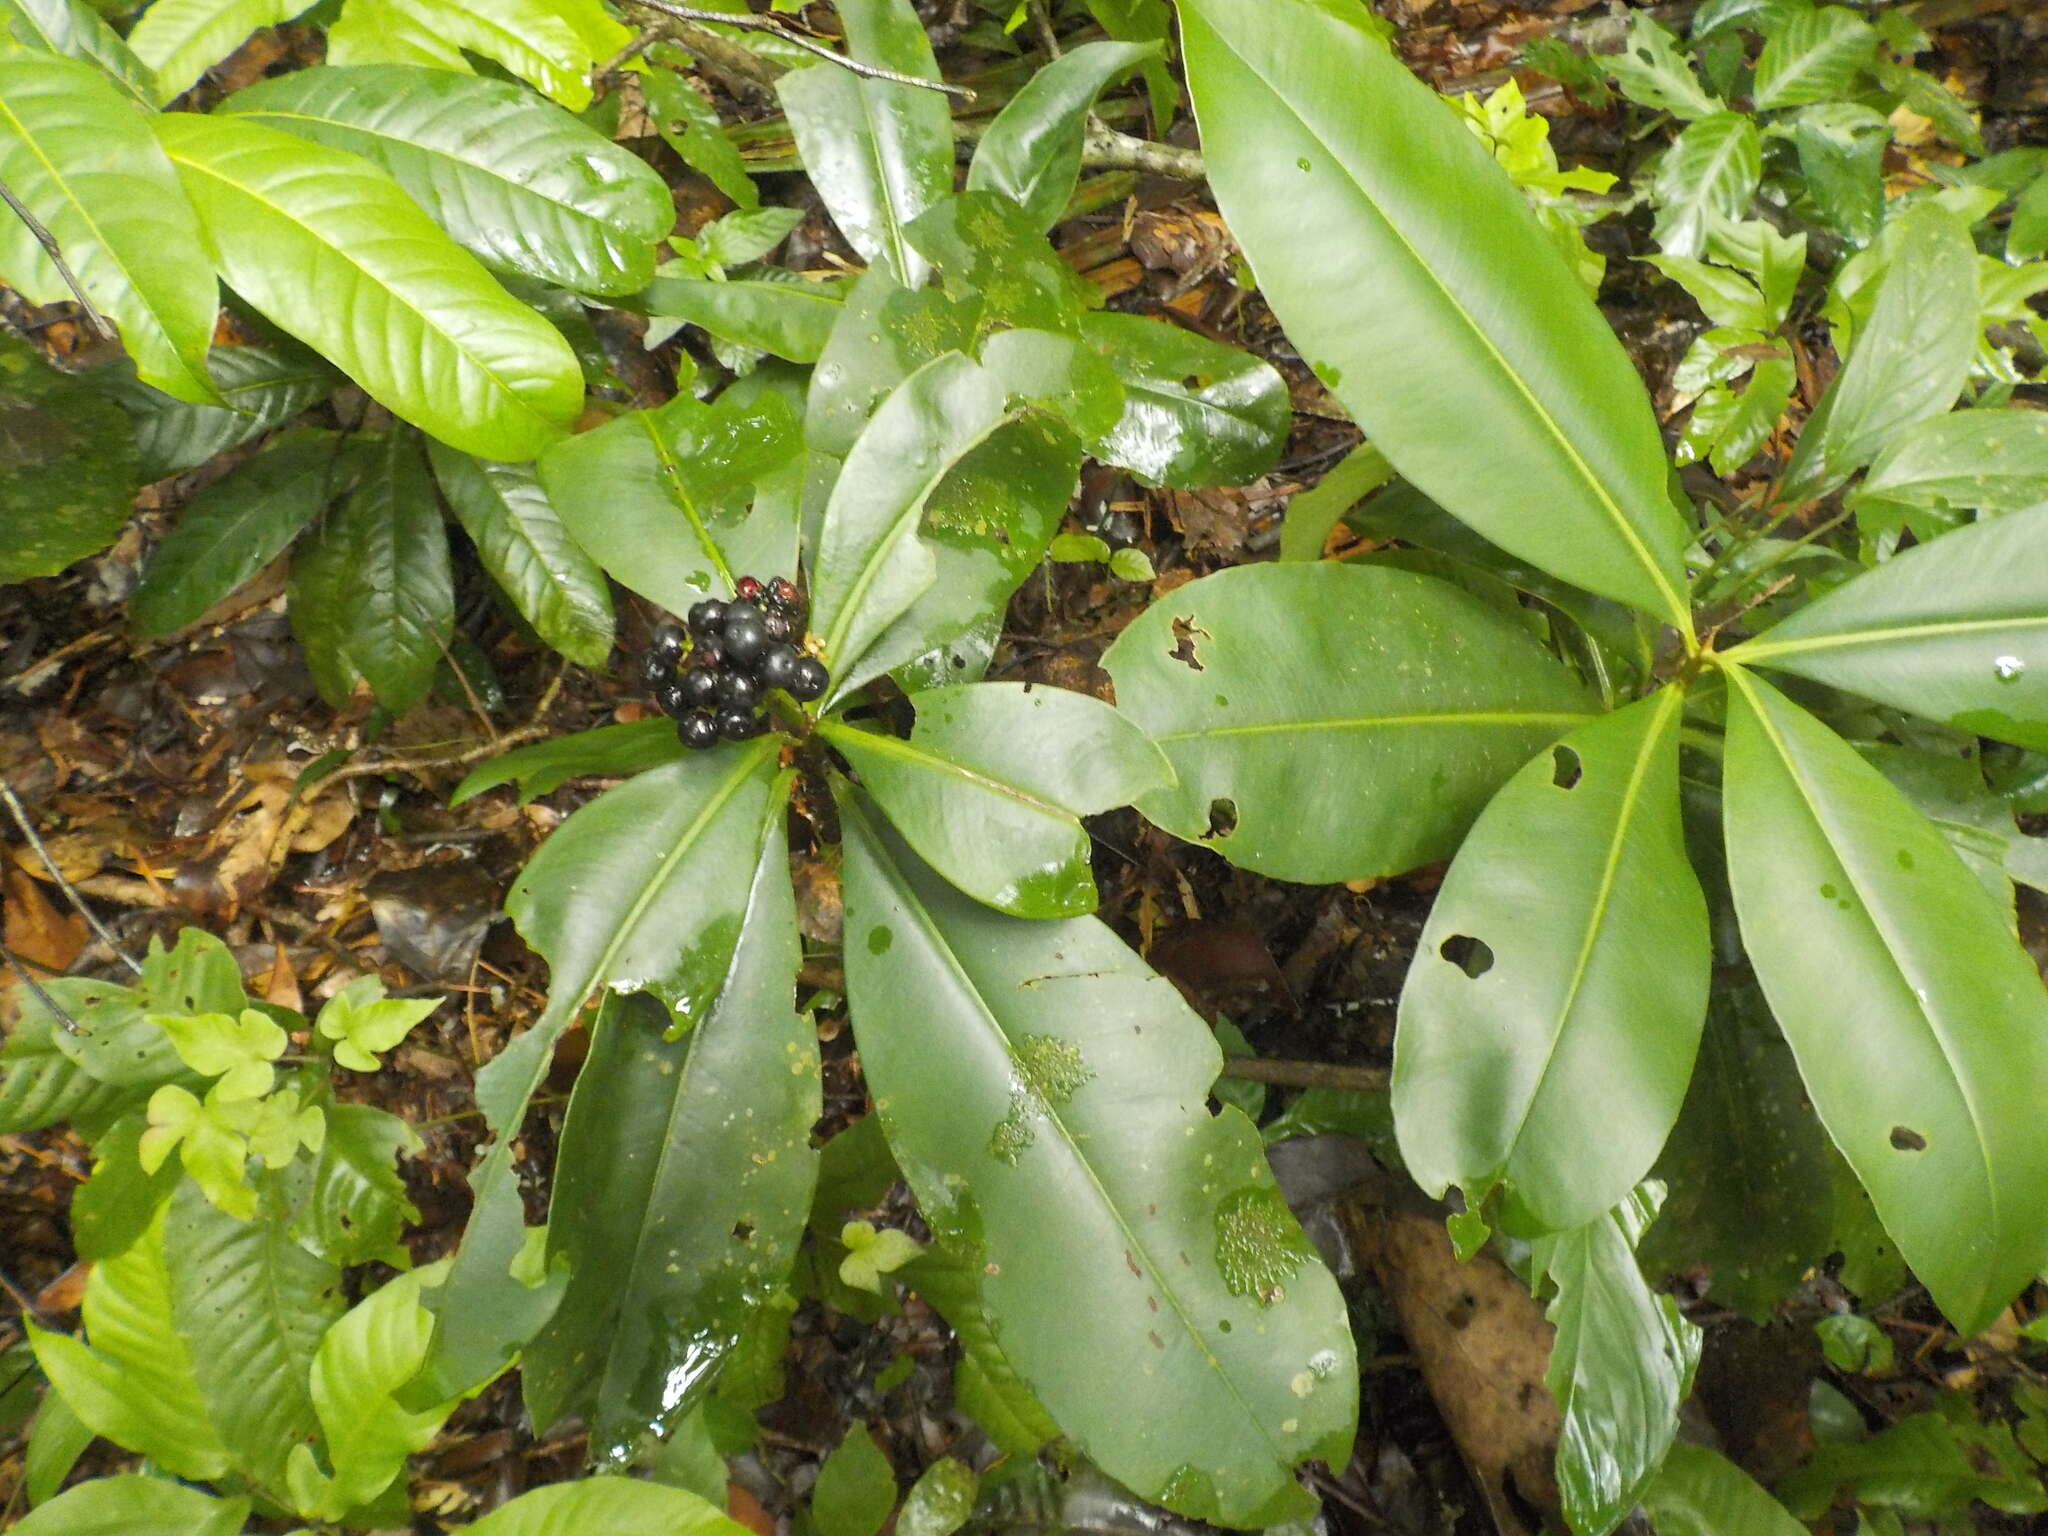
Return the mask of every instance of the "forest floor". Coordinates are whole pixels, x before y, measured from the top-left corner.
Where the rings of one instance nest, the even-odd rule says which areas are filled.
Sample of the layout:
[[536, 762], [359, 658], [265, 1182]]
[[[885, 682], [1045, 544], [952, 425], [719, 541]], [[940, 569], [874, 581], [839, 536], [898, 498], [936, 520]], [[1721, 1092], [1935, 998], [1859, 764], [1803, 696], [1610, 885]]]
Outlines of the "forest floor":
[[[0, 773], [28, 807], [60, 869], [133, 952], [192, 923], [225, 936], [256, 991], [297, 1009], [373, 969], [398, 993], [449, 999], [386, 1066], [348, 1090], [407, 1119], [426, 1144], [404, 1170], [421, 1218], [409, 1246], [421, 1263], [451, 1250], [468, 1213], [467, 1175], [482, 1137], [472, 1077], [542, 1006], [546, 973], [499, 914], [506, 886], [549, 830], [607, 783], [580, 779], [525, 807], [503, 788], [449, 809], [446, 796], [467, 769], [509, 745], [651, 713], [628, 664], [603, 674], [565, 666], [522, 634], [471, 559], [458, 567], [463, 634], [482, 653], [484, 685], [448, 689], [370, 741], [361, 714], [336, 714], [318, 700], [282, 612], [283, 571], [272, 568], [199, 624], [159, 642], [137, 643], [124, 624], [124, 600], [166, 519], [248, 449], [145, 490], [141, 514], [111, 551], [60, 578], [0, 589]], [[1204, 189], [1127, 172], [1099, 183], [1102, 206], [1058, 229], [1054, 240], [1114, 309], [1152, 314], [1262, 353], [1290, 379], [1297, 415], [1287, 455], [1251, 486], [1187, 492], [1154, 489], [1091, 465], [1067, 525], [1147, 552], [1157, 580], [1125, 584], [1094, 565], [1048, 565], [1016, 595], [993, 676], [1108, 694], [1100, 653], [1153, 598], [1209, 570], [1271, 556], [1285, 505], [1357, 441], [1357, 432], [1232, 274], [1233, 250]], [[1371, 1083], [1390, 1064], [1395, 999], [1441, 869], [1350, 887], [1297, 887], [1248, 875], [1121, 812], [1094, 821], [1103, 915], [1210, 1018], [1236, 1027], [1263, 1063], [1268, 1118], [1307, 1085]], [[1515, 1419], [1542, 1420], [1543, 1325], [1532, 1306], [1499, 1306], [1492, 1372], [1454, 1402], [1405, 1301], [1467, 1282], [1447, 1267], [1439, 1214], [1421, 1214], [1385, 1180], [1358, 1180], [1357, 1142], [1325, 1141], [1282, 1158], [1282, 1178], [1335, 1254], [1351, 1295], [1365, 1376], [1359, 1450], [1345, 1473], [1318, 1477], [1331, 1534], [1487, 1532], [1489, 1505], [1546, 1502]], [[1809, 1449], [1808, 1384], [1827, 1378], [1880, 1424], [1999, 1374], [1997, 1338], [1964, 1347], [1916, 1291], [1881, 1310], [1899, 1365], [1887, 1380], [1829, 1372], [1810, 1325], [1842, 1299], [1821, 1273], [1767, 1325], [1756, 1326], [1674, 1285], [1707, 1337], [1694, 1425], [1767, 1483]], [[791, 1513], [851, 1417], [871, 1418], [907, 1479], [947, 1445], [947, 1337], [921, 1307], [865, 1324], [809, 1303], [794, 1327], [789, 1395], [763, 1412], [763, 1445], [736, 1465], [736, 1508], [761, 1525]], [[20, 1315], [71, 1327], [83, 1286], [64, 1212], [88, 1165], [80, 1143], [56, 1132], [0, 1140], [0, 1344], [12, 1341]], [[584, 1447], [573, 1439], [536, 1442], [509, 1381], [465, 1407], [414, 1470], [420, 1531], [462, 1522], [524, 1487], [575, 1474]], [[2048, 14], [2030, 5], [1938, 0], [1940, 72], [1982, 106], [1990, 147], [2048, 142]], [[1612, 22], [1589, 2], [1533, 7], [1390, 0], [1408, 60], [1443, 90], [1490, 90], [1529, 39], [1563, 28], [1581, 39]], [[1603, 305], [1656, 389], [1699, 326], [1683, 296], [1626, 256], [1648, 248], [1645, 230], [1613, 219], [1589, 232], [1611, 263]], [[10, 826], [1, 877], [6, 948], [53, 972], [95, 970], [111, 961]], [[1531, 83], [1564, 160], [1627, 174], [1651, 147], [1623, 137], [1619, 116]], [[554, 1137], [583, 1036], [570, 1033], [520, 1144], [532, 1220], [544, 1215]], [[607, 315], [598, 328], [637, 404], [655, 404], [671, 389], [673, 341], [648, 354], [630, 316]], [[801, 268], [841, 248], [801, 175], [768, 177], [768, 199], [810, 209], [782, 258]], [[843, 1124], [865, 1105], [851, 1036], [824, 1014], [827, 1127]], [[804, 934], [824, 956], [838, 942], [836, 877], [814, 860], [798, 870]], [[90, 360], [92, 342], [64, 311], [13, 306], [6, 316], [61, 358]], [[1111, 1529], [1160, 1531], [1163, 1521], [1097, 1488], [1070, 1497], [1065, 1519]], [[224, 72], [250, 79], [318, 44], [289, 26], [255, 40]], [[990, 60], [946, 40], [965, 3], [926, 6], [949, 78], [969, 79]], [[709, 220], [725, 207], [709, 185], [664, 157], [686, 218]], [[0, 1527], [20, 1474], [20, 1434], [0, 1427]], [[638, 651], [655, 617], [631, 598], [622, 606], [621, 656]], [[877, 1393], [878, 1368], [900, 1353], [917, 1363], [901, 1386]], [[1354, 1115], [1346, 1128], [1384, 1154], [1391, 1134]], [[1480, 1474], [1458, 1453], [1490, 1434], [1497, 1442]], [[340, 765], [296, 793], [312, 764]], [[728, 121], [763, 112], [734, 98]], [[1165, 137], [1192, 144], [1184, 116]]]

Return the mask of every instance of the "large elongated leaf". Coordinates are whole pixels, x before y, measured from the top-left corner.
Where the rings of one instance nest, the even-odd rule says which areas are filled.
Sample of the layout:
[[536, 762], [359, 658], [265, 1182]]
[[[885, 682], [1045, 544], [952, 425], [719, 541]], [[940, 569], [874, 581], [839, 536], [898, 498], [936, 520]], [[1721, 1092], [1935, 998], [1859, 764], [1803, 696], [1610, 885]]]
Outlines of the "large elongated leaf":
[[1103, 355], [1125, 387], [1124, 411], [1115, 426], [1088, 445], [1097, 458], [1132, 469], [1152, 482], [1180, 487], [1247, 483], [1271, 467], [1285, 443], [1292, 413], [1286, 383], [1270, 363], [1170, 325], [1134, 316], [1105, 313], [1086, 316], [1081, 326], [1086, 341]]
[[967, 189], [997, 191], [1015, 200], [1038, 229], [1049, 228], [1059, 218], [1078, 184], [1087, 116], [1098, 94], [1117, 76], [1159, 54], [1158, 44], [1108, 41], [1085, 44], [1057, 58], [1033, 74], [988, 127], [977, 146], [967, 180]]
[[[1731, 715], [1724, 790], [1731, 885], [1746, 947], [1823, 1123], [1867, 1189], [1887, 1230], [1944, 1313], [1967, 1335], [1983, 1328], [2048, 1259], [2048, 1225], [2038, 1193], [2048, 1179], [2048, 1123], [2039, 1112], [2041, 1086], [2048, 1081], [2048, 992], [1991, 898], [1940, 836], [1875, 769], [1825, 727], [1760, 681], [1731, 667]], [[1843, 1022], [1854, 1021], [1855, 1049], [1843, 1049]]]
[[630, 38], [625, 29], [606, 15], [594, 0], [349, 0], [329, 36], [328, 62], [337, 65], [401, 63], [468, 71], [464, 51], [495, 61], [569, 111], [580, 112], [591, 102], [590, 66], [616, 52]]
[[10, 337], [0, 337], [0, 471], [0, 583], [53, 575], [110, 544], [130, 515], [135, 479], [122, 412], [83, 381], [48, 365], [31, 345]]
[[2048, 748], [2048, 564], [2039, 555], [2048, 532], [2048, 505], [2038, 510], [1971, 525], [1909, 550], [1837, 589], [1729, 653], [1734, 660], [1783, 670], [1863, 694], [1966, 731]]
[[620, 1476], [590, 1478], [545, 1486], [522, 1495], [465, 1528], [475, 1536], [572, 1536], [576, 1533], [602, 1531], [607, 1536], [741, 1536], [746, 1530], [698, 1495], [682, 1490]]
[[869, 801], [845, 791], [847, 968], [862, 1058], [888, 1138], [934, 1230], [973, 1242], [983, 1259], [984, 1294], [1008, 1355], [1046, 1408], [1092, 1459], [1139, 1494], [1183, 1513], [1239, 1526], [1270, 1525], [1304, 1506], [1291, 1468], [1310, 1456], [1342, 1461], [1354, 1430], [1356, 1375], [1341, 1297], [1278, 1194], [1250, 1123], [1231, 1108], [1212, 1118], [1205, 1101], [1221, 1060], [1212, 1038], [1172, 988], [1093, 918], [1033, 923], [1003, 916], [953, 891], [878, 823]]
[[1032, 918], [1071, 917], [1095, 910], [1097, 896], [1090, 866], [1091, 841], [1077, 818], [1125, 804], [1172, 781], [1165, 758], [1137, 727], [1095, 698], [1055, 688], [989, 683], [926, 691], [910, 696], [917, 720], [908, 742], [827, 722], [826, 737], [860, 774], [864, 786], [919, 854], [965, 893], [1013, 915]]
[[1908, 427], [1951, 409], [1967, 375], [1979, 332], [1975, 250], [1963, 217], [1931, 201], [1903, 211], [1883, 236], [1888, 257], [1867, 323], [1860, 327], [1848, 361], [1805, 426], [1781, 484], [1780, 498], [1787, 501], [1824, 495]]
[[428, 444], [434, 472], [449, 505], [475, 545], [487, 571], [544, 641], [571, 659], [591, 668], [601, 666], [612, 651], [614, 620], [610, 591], [600, 568], [568, 534], [532, 467], [482, 461], [437, 443]]
[[849, 453], [826, 506], [813, 569], [813, 629], [820, 635], [838, 694], [853, 684], [848, 671], [868, 647], [936, 579], [936, 558], [916, 532], [925, 503], [950, 469], [1001, 425], [1006, 415], [1004, 387], [993, 373], [961, 354], [948, 353], [919, 368], [887, 397]]
[[1683, 1442], [1673, 1444], [1658, 1472], [1642, 1492], [1642, 1502], [1660, 1536], [1805, 1536], [1805, 1528], [1738, 1466], [1712, 1449]]
[[[1668, 494], [1665, 455], [1648, 400], [1618, 341], [1513, 183], [1464, 124], [1342, 8], [1309, 0], [1181, 0], [1184, 49], [1211, 185], [1276, 314], [1327, 383], [1404, 477], [1501, 546], [1564, 579], [1642, 608], [1684, 629], [1690, 619], [1679, 576], [1686, 529]], [[1485, 422], [1489, 448], [1477, 454], [1446, 420]]]
[[324, 696], [337, 707], [346, 700], [357, 677], [367, 681], [383, 706], [400, 714], [424, 698], [454, 626], [454, 594], [446, 540], [419, 443], [410, 433], [393, 429], [371, 452], [353, 491], [331, 511], [294, 558], [291, 585], [293, 626]]
[[714, 336], [800, 363], [817, 361], [843, 308], [843, 294], [817, 283], [804, 281], [726, 280], [659, 278], [649, 285], [635, 302], [650, 314], [696, 324]]
[[1856, 497], [1917, 506], [1980, 510], [1996, 514], [2048, 505], [2048, 412], [2019, 408], [1988, 408], [1954, 412], [1925, 421], [1885, 444], [1855, 493]]
[[540, 481], [569, 534], [616, 580], [678, 615], [706, 595], [730, 593], [735, 577], [757, 570], [755, 554], [779, 543], [767, 517], [748, 517], [749, 488], [787, 461], [798, 447], [791, 414], [782, 397], [771, 392], [745, 404], [723, 401], [708, 407], [684, 394], [652, 411], [636, 411], [564, 441], [544, 454], [537, 465]]
[[288, 432], [195, 497], [181, 512], [176, 526], [156, 549], [130, 602], [130, 616], [138, 633], [146, 637], [167, 634], [193, 622], [273, 560], [327, 503], [336, 479], [338, 441], [335, 433], [309, 428]]
[[1495, 1183], [1508, 1184], [1517, 1222], [1552, 1231], [1581, 1226], [1621, 1201], [1649, 1170], [1682, 1105], [1704, 1018], [1711, 960], [1706, 902], [1686, 857], [1678, 794], [1678, 734], [1683, 692], [1671, 688], [1579, 729], [1522, 768], [1492, 801], [1467, 837], [1432, 909], [1401, 997], [1393, 1102], [1403, 1157], [1420, 1185], [1436, 1194], [1457, 1182], [1472, 1209]]
[[154, 107], [156, 100], [153, 73], [86, 0], [0, 0], [0, 25], [29, 47], [95, 64], [143, 106]]
[[240, 90], [219, 109], [361, 156], [384, 168], [451, 236], [485, 263], [583, 293], [618, 296], [642, 288], [655, 273], [655, 244], [674, 226], [674, 204], [656, 171], [573, 116], [517, 85], [412, 65], [366, 65], [303, 69]]
[[206, 367], [224, 406], [180, 401], [131, 379], [108, 377], [104, 386], [128, 411], [133, 422], [138, 460], [137, 478], [147, 483], [202, 464], [226, 449], [248, 442], [282, 425], [331, 392], [340, 380], [319, 358], [294, 345], [247, 344], [214, 347], [207, 355]]
[[[905, 228], [921, 212], [952, 192], [953, 143], [948, 98], [928, 89], [861, 77], [821, 62], [785, 75], [776, 86], [804, 165], [839, 230], [858, 253], [910, 287], [922, 286], [930, 268], [906, 238]], [[940, 73], [922, 24], [908, 0], [849, 0], [839, 8], [852, 57], [861, 62], [936, 80]]]
[[[593, 1456], [608, 1464], [628, 1463], [649, 1427], [671, 1424], [707, 1389], [762, 1299], [782, 1281], [804, 1228], [819, 1163], [808, 1137], [821, 1105], [815, 1030], [794, 1008], [794, 977], [801, 955], [784, 839], [767, 837], [750, 881], [741, 934], [717, 1001], [684, 1040], [665, 1040], [663, 1010], [626, 1001], [608, 1004], [577, 1082], [558, 1156], [549, 1230], [550, 1251], [568, 1256], [573, 1280], [556, 1317], [525, 1353], [522, 1368], [526, 1401], [538, 1425], [580, 1409], [589, 1423]], [[733, 1106], [743, 1100], [750, 1113], [736, 1121]]]
[[173, 114], [158, 119], [156, 127], [218, 253], [222, 274], [239, 295], [340, 367], [383, 405], [451, 445], [490, 459], [525, 461], [560, 435], [580, 407], [583, 381], [570, 346], [552, 326], [514, 299], [429, 219], [390, 176], [358, 157], [237, 118]]
[[35, 1509], [11, 1529], [19, 1536], [232, 1536], [243, 1529], [251, 1506], [246, 1498], [223, 1500], [166, 1479], [135, 1474], [119, 1474], [85, 1481]]
[[1288, 565], [1229, 570], [1179, 588], [1131, 624], [1102, 658], [1117, 684], [1119, 706], [1165, 749], [1179, 783], [1142, 800], [1139, 809], [1167, 830], [1268, 875], [1318, 884], [1397, 872], [1449, 854], [1490, 795], [1534, 752], [1597, 711], [1587, 696], [1520, 626], [1447, 582], [1378, 566]]
[[339, 1269], [310, 1256], [276, 1222], [242, 1222], [217, 1210], [189, 1180], [172, 1196], [164, 1224], [164, 1248], [178, 1333], [190, 1345], [193, 1369], [213, 1423], [235, 1461], [271, 1488], [284, 1487], [286, 1462], [294, 1444], [311, 1442], [319, 1425], [309, 1393], [310, 1370], [322, 1334], [342, 1310]]
[[277, 25], [308, 9], [309, 0], [153, 0], [130, 33], [129, 46], [155, 73], [157, 103], [166, 105], [197, 82], [204, 72], [227, 57], [256, 30]]
[[[196, 215], [171, 165], [152, 141], [149, 118], [98, 68], [75, 59], [23, 52], [0, 60], [0, 179], [47, 228], [85, 291], [116, 325], [142, 379], [183, 400], [210, 401], [218, 399], [203, 366], [219, 299]], [[0, 269], [11, 286], [33, 304], [71, 302], [73, 293], [26, 225], [10, 214], [0, 225]]]
[[450, 795], [451, 808], [483, 791], [508, 782], [517, 783], [521, 803], [547, 793], [569, 779], [586, 775], [627, 776], [680, 759], [685, 753], [666, 717], [572, 733], [513, 750], [477, 766]]

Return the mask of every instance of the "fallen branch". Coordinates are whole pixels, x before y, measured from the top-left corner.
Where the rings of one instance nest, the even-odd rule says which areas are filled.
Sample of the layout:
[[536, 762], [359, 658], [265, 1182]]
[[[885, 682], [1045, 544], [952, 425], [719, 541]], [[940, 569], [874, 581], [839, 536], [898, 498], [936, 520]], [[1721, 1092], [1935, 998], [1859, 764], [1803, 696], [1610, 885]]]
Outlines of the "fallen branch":
[[654, 11], [679, 21], [700, 26], [720, 26], [772, 34], [803, 50], [862, 77], [940, 92], [970, 102], [976, 94], [967, 88], [888, 69], [851, 59], [797, 32], [774, 16], [730, 13], [674, 3], [670, 0], [628, 0], [629, 6]]
[[66, 285], [70, 289], [84, 316], [102, 338], [111, 341], [117, 339], [116, 331], [94, 305], [65, 259], [55, 237], [18, 198], [4, 182], [0, 182], [0, 199], [21, 220], [41, 246]]
[[1333, 1089], [1350, 1092], [1373, 1093], [1386, 1092], [1390, 1083], [1390, 1074], [1386, 1069], [1343, 1066], [1323, 1063], [1252, 1057], [1230, 1057], [1224, 1061], [1223, 1076], [1284, 1087]]

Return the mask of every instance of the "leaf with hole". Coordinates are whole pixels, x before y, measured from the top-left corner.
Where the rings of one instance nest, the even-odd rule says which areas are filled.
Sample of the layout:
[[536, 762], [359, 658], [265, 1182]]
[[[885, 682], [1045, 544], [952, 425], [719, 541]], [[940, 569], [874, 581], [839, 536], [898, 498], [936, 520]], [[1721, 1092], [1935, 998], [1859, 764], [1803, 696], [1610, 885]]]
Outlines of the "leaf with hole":
[[1614, 79], [1622, 94], [1638, 104], [1669, 113], [1683, 120], [1701, 120], [1725, 109], [1721, 101], [1703, 88], [1676, 37], [1650, 14], [1638, 11], [1629, 15], [1627, 37], [1623, 48], [1615, 53], [1594, 56]]
[[740, 209], [760, 207], [760, 196], [741, 154], [725, 131], [716, 108], [685, 79], [669, 70], [651, 64], [635, 72], [658, 134], [688, 167], [702, 174]]

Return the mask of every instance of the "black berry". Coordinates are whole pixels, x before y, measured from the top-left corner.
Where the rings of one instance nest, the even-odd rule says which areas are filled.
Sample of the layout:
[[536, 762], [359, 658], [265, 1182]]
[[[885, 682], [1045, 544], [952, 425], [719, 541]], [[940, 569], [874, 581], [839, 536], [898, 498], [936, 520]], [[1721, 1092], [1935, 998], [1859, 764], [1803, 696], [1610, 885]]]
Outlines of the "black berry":
[[771, 643], [761, 616], [748, 605], [735, 604], [729, 612], [722, 638], [724, 652], [734, 662], [743, 667], [751, 664]]
[[787, 690], [792, 697], [800, 701], [811, 701], [821, 696], [830, 682], [829, 673], [822, 663], [811, 657], [803, 657], [796, 661]]
[[672, 663], [681, 658], [686, 646], [686, 636], [682, 627], [672, 621], [665, 621], [654, 629], [648, 652]]
[[718, 723], [709, 712], [694, 712], [683, 717], [677, 724], [677, 736], [684, 746], [699, 750], [710, 747], [719, 739], [720, 731]]
[[723, 665], [725, 658], [724, 648], [718, 639], [705, 638], [699, 642], [692, 655], [692, 660], [696, 666], [707, 669], [715, 670]]
[[654, 696], [663, 712], [673, 718], [679, 718], [689, 710], [695, 701], [690, 698], [683, 678], [671, 676], [663, 679], [655, 685]]
[[776, 644], [769, 647], [756, 662], [754, 674], [763, 688], [791, 689], [800, 659], [798, 653], [788, 644]]
[[679, 686], [688, 706], [694, 708], [710, 708], [718, 698], [718, 674], [708, 668], [694, 667], [681, 674]]
[[688, 622], [690, 631], [701, 638], [717, 633], [724, 623], [726, 605], [719, 600], [707, 598], [693, 605], [689, 611]]
[[716, 683], [717, 697], [722, 705], [734, 708], [751, 708], [759, 699], [760, 687], [754, 678], [744, 673], [726, 672], [719, 676]]
[[760, 733], [765, 728], [763, 722], [747, 709], [730, 707], [719, 711], [716, 717], [716, 731], [718, 735], [733, 741], [745, 740]]
[[780, 611], [770, 611], [762, 620], [764, 629], [771, 641], [786, 642], [796, 638], [795, 625], [790, 617]]
[[640, 670], [643, 681], [651, 688], [657, 686], [672, 674], [673, 668], [672, 661], [650, 649], [641, 655]]

